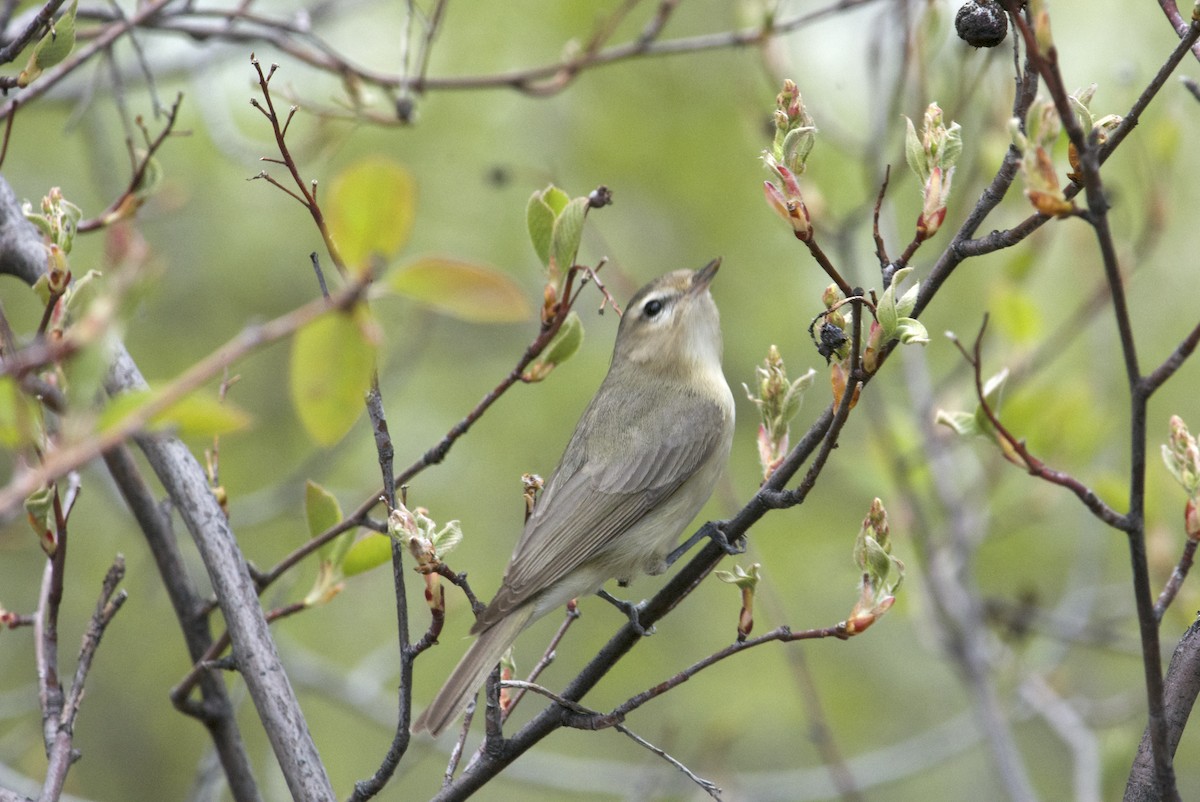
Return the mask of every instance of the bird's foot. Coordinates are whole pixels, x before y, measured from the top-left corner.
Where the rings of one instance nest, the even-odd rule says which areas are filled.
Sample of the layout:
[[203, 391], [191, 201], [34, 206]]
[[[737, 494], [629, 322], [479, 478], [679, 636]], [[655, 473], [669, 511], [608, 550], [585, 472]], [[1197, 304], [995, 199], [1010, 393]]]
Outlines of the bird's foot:
[[671, 565], [694, 546], [705, 538], [709, 538], [723, 550], [727, 555], [735, 555], [744, 553], [746, 549], [746, 541], [744, 536], [740, 536], [731, 543], [718, 522], [709, 521], [703, 526], [684, 543], [669, 554], [665, 561], [667, 566]]
[[655, 630], [653, 626], [647, 627], [643, 626], [640, 620], [640, 613], [644, 608], [645, 602], [635, 604], [628, 601], [619, 599], [602, 589], [597, 591], [596, 595], [613, 605], [625, 614], [639, 636], [645, 637], [654, 634]]

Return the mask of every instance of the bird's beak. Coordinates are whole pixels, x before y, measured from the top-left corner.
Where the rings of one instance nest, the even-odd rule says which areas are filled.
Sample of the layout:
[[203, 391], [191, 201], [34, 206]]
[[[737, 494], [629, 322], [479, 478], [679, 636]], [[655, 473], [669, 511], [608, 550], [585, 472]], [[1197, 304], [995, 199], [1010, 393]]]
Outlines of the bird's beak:
[[706, 266], [696, 271], [693, 275], [691, 284], [688, 290], [688, 294], [694, 296], [704, 292], [709, 287], [719, 268], [721, 263], [721, 258], [719, 257], [709, 262]]

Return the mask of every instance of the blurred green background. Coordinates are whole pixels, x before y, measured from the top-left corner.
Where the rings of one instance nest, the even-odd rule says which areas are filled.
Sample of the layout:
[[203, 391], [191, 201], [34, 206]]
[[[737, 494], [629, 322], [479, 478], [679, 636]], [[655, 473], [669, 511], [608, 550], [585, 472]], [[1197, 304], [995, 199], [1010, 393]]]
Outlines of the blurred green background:
[[[990, 52], [967, 48], [952, 35], [955, 2], [874, 2], [818, 20], [766, 45], [634, 60], [584, 71], [563, 93], [535, 98], [506, 89], [434, 92], [418, 99], [414, 126], [384, 127], [320, 118], [307, 107], [333, 108], [341, 85], [263, 43], [232, 45], [141, 33], [161, 99], [183, 91], [182, 131], [160, 154], [165, 183], [137, 217], [155, 275], [127, 317], [125, 341], [148, 379], [168, 380], [252, 321], [277, 316], [317, 295], [307, 255], [322, 245], [303, 208], [264, 182], [247, 182], [275, 152], [265, 121], [251, 107], [250, 53], [281, 66], [272, 88], [301, 106], [288, 137], [306, 176], [326, 184], [361, 157], [385, 155], [410, 169], [420, 186], [415, 228], [403, 257], [435, 252], [492, 263], [511, 275], [538, 304], [543, 280], [523, 223], [528, 195], [552, 181], [576, 196], [606, 184], [616, 203], [589, 216], [580, 262], [608, 259], [605, 282], [620, 300], [663, 271], [725, 259], [713, 291], [724, 320], [726, 373], [738, 399], [739, 429], [726, 480], [704, 512], [709, 519], [731, 515], [758, 487], [754, 409], [740, 389], [774, 342], [796, 376], [812, 365], [820, 374], [794, 426], [801, 432], [828, 402], [827, 373], [806, 332], [828, 280], [762, 201], [760, 154], [780, 78], [794, 78], [821, 132], [803, 181], [819, 237], [850, 283], [880, 287], [869, 216], [886, 162], [894, 168], [880, 227], [893, 258], [907, 245], [921, 196], [902, 156], [903, 114], [916, 119], [933, 99], [962, 126], [965, 145], [944, 230], [912, 260], [921, 279], [991, 176], [1007, 148], [1012, 82], [1011, 43]], [[983, 442], [959, 442], [931, 425], [933, 408], [973, 408], [969, 375], [943, 330], [969, 341], [990, 311], [987, 371], [1033, 364], [1008, 390], [1005, 417], [1047, 463], [1073, 473], [1123, 509], [1126, 436], [1123, 368], [1108, 308], [1075, 317], [1103, 281], [1093, 235], [1079, 220], [1051, 223], [1016, 248], [964, 263], [923, 317], [933, 342], [901, 353], [866, 390], [829, 466], [804, 506], [765, 517], [738, 562], [763, 564], [756, 629], [827, 627], [845, 618], [856, 597], [853, 539], [873, 497], [883, 498], [909, 577], [884, 620], [855, 640], [767, 646], [722, 663], [634, 713], [626, 725], [727, 790], [727, 799], [835, 799], [804, 688], [814, 688], [830, 735], [866, 800], [1006, 799], [981, 725], [928, 595], [930, 572], [964, 576], [995, 609], [1018, 607], [1028, 616], [984, 632], [993, 686], [1041, 798], [1118, 798], [1144, 724], [1144, 695], [1124, 538], [1098, 524], [1068, 493], [1024, 476]], [[152, 560], [104, 470], [89, 466], [72, 524], [62, 649], [67, 667], [112, 555], [126, 555], [129, 600], [106, 634], [88, 682], [67, 791], [91, 800], [187, 800], [209, 753], [204, 729], [173, 711], [165, 694], [190, 666]], [[515, 386], [438, 465], [413, 481], [408, 498], [440, 521], [459, 518], [467, 538], [450, 560], [484, 599], [493, 593], [521, 526], [521, 473], [548, 474], [606, 367], [617, 319], [588, 293], [578, 305], [588, 334], [581, 352], [540, 384]], [[1156, 364], [1195, 323], [1197, 288], [1190, 224], [1200, 182], [1180, 146], [1200, 108], [1173, 80], [1105, 170], [1144, 366]], [[378, 486], [378, 467], [365, 418], [337, 448], [319, 449], [307, 441], [287, 398], [287, 345], [275, 344], [240, 362], [231, 399], [255, 417], [252, 429], [221, 439], [220, 467], [235, 530], [248, 558], [267, 567], [305, 540], [304, 480], [321, 482], [350, 510]], [[397, 667], [391, 577], [385, 569], [355, 578], [333, 602], [273, 628], [338, 793], [374, 771], [392, 735]], [[414, 461], [510, 370], [537, 324], [470, 325], [392, 297], [374, 305], [386, 337], [381, 379], [399, 467]], [[56, 185], [89, 216], [104, 208], [129, 178], [109, 67], [97, 63], [17, 115], [3, 171], [19, 197], [35, 201]], [[481, 799], [696, 799], [704, 794], [665, 762], [614, 732], [557, 732], [480, 794]], [[432, 52], [431, 77], [486, 74], [555, 61], [621, 4], [454, 1]], [[1178, 41], [1154, 4], [1058, 0], [1051, 13], [1068, 88], [1099, 83], [1093, 111], [1123, 113]], [[602, 711], [729, 643], [736, 634], [738, 592], [709, 580], [585, 700]], [[31, 628], [0, 633], [0, 763], [35, 779], [44, 775]], [[1182, 496], [1156, 458], [1171, 413], [1200, 426], [1196, 364], [1188, 364], [1151, 404], [1150, 545], [1156, 589], [1179, 556]], [[357, 64], [396, 71], [404, 4], [348, 3], [313, 25]], [[22, 613], [35, 609], [44, 556], [20, 517], [0, 528], [0, 605]], [[622, 623], [609, 606], [589, 598], [543, 682], [559, 688]], [[454, 591], [441, 644], [418, 660], [415, 694], [420, 709], [464, 650], [470, 612]], [[449, 745], [417, 738], [382, 799], [427, 799], [439, 787]], [[750, 25], [757, 4], [696, 0], [680, 4], [664, 35], [670, 39]], [[288, 796], [248, 698], [232, 678], [245, 735], [270, 799]], [[127, 42], [116, 49], [127, 109], [155, 128], [150, 99]], [[41, 312], [31, 292], [4, 277], [0, 297], [17, 331], [32, 331]], [[969, 519], [967, 561], [920, 559], [915, 537], [946, 546], [954, 517]], [[1200, 797], [1200, 735], [1186, 734], [1176, 759], [1184, 799]], [[1200, 598], [1190, 581], [1162, 623], [1167, 655]], [[302, 599], [316, 570], [308, 563], [266, 594], [267, 607]], [[71, 258], [76, 275], [104, 265], [105, 234], [81, 237]], [[550, 615], [519, 641], [518, 664], [528, 669], [561, 619]], [[1031, 212], [1017, 187], [980, 230], [1011, 227]], [[634, 38], [654, 9], [647, 4], [620, 27], [615, 42]], [[414, 628], [427, 622], [418, 576], [409, 581]], [[623, 595], [648, 598], [663, 578], [639, 579]], [[781, 17], [826, 7], [822, 2], [781, 3]], [[255, 4], [263, 13], [288, 14], [298, 3]]]

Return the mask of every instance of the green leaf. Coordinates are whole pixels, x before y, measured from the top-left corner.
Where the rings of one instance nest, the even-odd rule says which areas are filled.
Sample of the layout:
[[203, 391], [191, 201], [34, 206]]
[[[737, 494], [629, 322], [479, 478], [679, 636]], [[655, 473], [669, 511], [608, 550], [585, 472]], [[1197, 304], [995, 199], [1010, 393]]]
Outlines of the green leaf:
[[532, 313], [529, 303], [521, 289], [509, 276], [495, 267], [440, 257], [426, 257], [402, 266], [391, 272], [385, 280], [386, 286], [396, 293], [429, 305], [437, 311], [468, 321], [482, 323], [520, 322], [529, 319]]
[[301, 422], [311, 437], [321, 445], [332, 445], [347, 433], [364, 408], [363, 397], [370, 385], [374, 369], [377, 349], [377, 335], [366, 307], [356, 306], [352, 312], [335, 311], [317, 318], [298, 332], [293, 343], [290, 362], [290, 393]]
[[[994, 414], [999, 417], [1001, 405], [1003, 388], [1009, 374], [1008, 368], [1004, 368], [984, 382], [983, 389], [983, 401]], [[977, 429], [983, 434], [994, 437], [992, 424], [985, 411], [983, 404], [979, 404], [974, 414]]]
[[310, 537], [316, 537], [341, 521], [344, 515], [337, 500], [332, 494], [320, 485], [309, 479], [306, 483], [305, 502], [305, 509]]
[[1002, 390], [1009, 374], [1008, 368], [1004, 368], [984, 382], [983, 389], [983, 394], [984, 400], [993, 411], [999, 413]]
[[36, 429], [35, 409], [27, 396], [20, 389], [10, 375], [0, 376], [0, 445], [13, 449], [27, 444], [33, 441], [33, 435]]
[[[306, 483], [305, 502], [305, 511], [310, 537], [315, 537], [341, 522], [344, 516], [336, 497], [317, 483], [309, 479]], [[353, 540], [354, 533], [351, 529], [334, 538], [322, 546], [318, 551], [319, 558], [329, 562], [336, 566], [340, 564]]]
[[369, 267], [373, 256], [389, 259], [395, 256], [408, 240], [414, 217], [416, 193], [415, 181], [407, 170], [397, 163], [382, 157], [370, 157], [349, 167], [334, 179], [325, 203], [329, 230], [344, 263], [354, 272], [360, 274]]
[[982, 434], [978, 427], [975, 415], [964, 411], [954, 411], [938, 410], [936, 414], [935, 423], [947, 426], [961, 436], [974, 436]]
[[555, 213], [548, 203], [543, 199], [543, 192], [534, 192], [529, 199], [526, 212], [528, 232], [534, 249], [543, 265], [548, 268], [552, 234], [555, 218]]
[[[918, 281], [911, 287], [896, 301], [896, 311], [899, 316], [904, 317], [909, 315], [915, 307], [919, 294], [920, 285]], [[895, 273], [890, 288], [898, 286], [914, 268], [908, 267], [900, 270]]]
[[373, 532], [351, 545], [342, 563], [343, 576], [350, 577], [364, 572], [391, 561], [391, 543], [390, 538], [377, 532]]
[[894, 281], [881, 296], [876, 311], [876, 316], [882, 333], [881, 342], [886, 343], [895, 338], [898, 316], [894, 295]]
[[67, 10], [53, 24], [48, 32], [41, 38], [32, 51], [26, 67], [18, 76], [18, 86], [23, 88], [42, 74], [44, 70], [52, 67], [63, 61], [74, 48], [76, 37], [76, 29], [75, 22], [78, 0], [74, 0]]
[[919, 344], [923, 345], [929, 342], [929, 336], [926, 328], [921, 322], [913, 318], [903, 317], [896, 320], [895, 337], [903, 344]]
[[526, 382], [536, 382], [544, 380], [556, 366], [567, 360], [577, 352], [584, 339], [584, 329], [577, 313], [572, 310], [555, 336], [542, 354], [528, 369], [522, 377]]
[[574, 355], [581, 346], [584, 338], [584, 328], [577, 312], [572, 310], [542, 357], [541, 361], [555, 365], [561, 364]]
[[552, 261], [562, 275], [573, 266], [581, 242], [584, 221], [588, 205], [588, 199], [582, 197], [571, 200], [564, 208], [555, 222], [552, 235]]
[[571, 200], [569, 194], [552, 184], [547, 186], [543, 193], [543, 199], [550, 208], [556, 218], [560, 216], [565, 208]]
[[[245, 428], [251, 420], [246, 413], [228, 402], [223, 402], [206, 390], [200, 390], [186, 396], [150, 418], [146, 428], [153, 431], [169, 429], [184, 437], [211, 437], [231, 433]], [[106, 432], [117, 426], [131, 415], [159, 397], [160, 391], [151, 389], [126, 392], [112, 399], [100, 417], [97, 428], [101, 432]]]
[[456, 519], [448, 522], [435, 534], [430, 539], [439, 560], [447, 554], [452, 551], [462, 542], [464, 535], [462, 531], [460, 522]]
[[905, 117], [906, 121], [905, 155], [908, 165], [917, 177], [922, 186], [928, 180], [930, 173], [927, 156], [922, 142], [916, 131], [911, 118]]

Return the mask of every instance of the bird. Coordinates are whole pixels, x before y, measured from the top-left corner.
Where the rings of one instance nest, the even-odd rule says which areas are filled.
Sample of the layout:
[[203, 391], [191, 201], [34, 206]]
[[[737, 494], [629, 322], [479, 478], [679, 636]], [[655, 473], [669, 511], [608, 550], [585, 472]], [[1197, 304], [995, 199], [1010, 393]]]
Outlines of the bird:
[[722, 371], [722, 340], [718, 310], [708, 289], [722, 262], [718, 257], [699, 270], [676, 270], [657, 278], [634, 294], [620, 320], [609, 371], [577, 424], [558, 465], [524, 527], [495, 597], [477, 618], [471, 631], [477, 637], [435, 697], [411, 727], [414, 732], [426, 731], [435, 737], [457, 718], [516, 637], [534, 621], [571, 600], [600, 591], [605, 582], [615, 578], [623, 585], [640, 572], [655, 575], [666, 571], [668, 553], [711, 494], [732, 448], [735, 412], [733, 397]]

